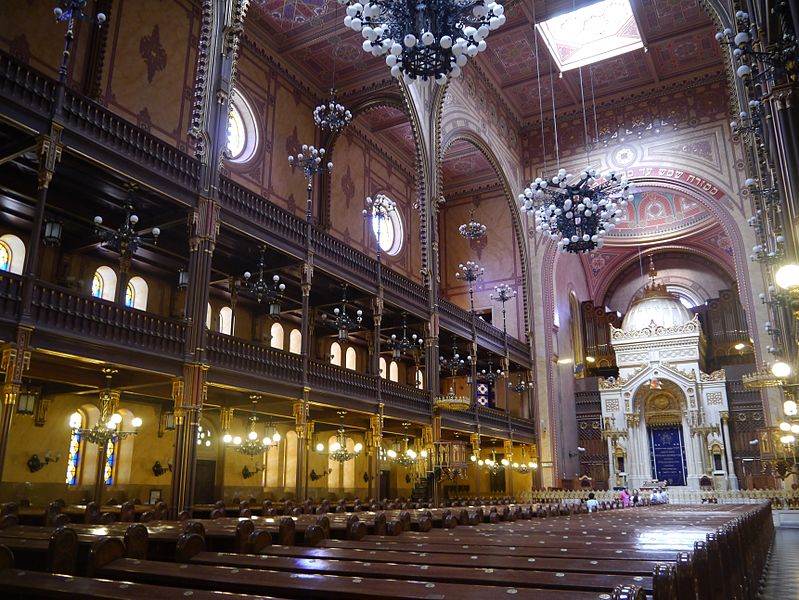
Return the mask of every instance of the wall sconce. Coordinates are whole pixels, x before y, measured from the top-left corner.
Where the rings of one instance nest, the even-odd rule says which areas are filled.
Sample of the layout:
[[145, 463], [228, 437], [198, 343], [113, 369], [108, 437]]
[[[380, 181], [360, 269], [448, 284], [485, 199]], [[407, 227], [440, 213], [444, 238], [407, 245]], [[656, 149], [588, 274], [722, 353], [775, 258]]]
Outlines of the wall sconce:
[[156, 460], [152, 468], [152, 471], [155, 476], [159, 477], [167, 473], [172, 471], [172, 466], [168, 461], [166, 468], [162, 465], [160, 461]]
[[60, 221], [53, 219], [47, 219], [44, 223], [44, 232], [42, 240], [45, 245], [50, 246], [59, 246], [61, 242], [63, 227]]
[[318, 474], [312, 469], [308, 477], [312, 480], [310, 481], [315, 481], [319, 480], [328, 475], [332, 472], [332, 469], [328, 468], [327, 468], [320, 474]]
[[375, 478], [371, 476], [367, 473], [369, 472], [364, 472], [363, 475], [363, 481], [367, 483], [371, 481], [371, 480]]
[[37, 454], [33, 454], [26, 463], [31, 473], [37, 472], [52, 462], [58, 462], [62, 454], [58, 453], [54, 455], [48, 450], [44, 456], [44, 461], [41, 460]]
[[243, 479], [248, 479], [254, 476], [259, 472], [264, 470], [263, 465], [255, 465], [255, 470], [251, 472], [246, 464], [241, 471]]

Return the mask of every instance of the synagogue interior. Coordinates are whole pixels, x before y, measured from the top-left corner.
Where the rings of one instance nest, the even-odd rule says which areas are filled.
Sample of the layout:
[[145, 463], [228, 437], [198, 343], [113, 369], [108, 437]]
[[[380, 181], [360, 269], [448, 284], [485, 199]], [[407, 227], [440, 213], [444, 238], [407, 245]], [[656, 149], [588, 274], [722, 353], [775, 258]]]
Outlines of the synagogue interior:
[[[134, 582], [116, 597], [166, 597], [175, 588], [292, 598], [415, 598], [418, 581], [464, 599], [507, 593], [526, 598], [765, 598], [762, 577], [772, 544], [787, 543], [783, 527], [799, 527], [799, 361], [799, 100], [799, 2], [779, 0], [448, 0], [7, 0], [0, 3], [0, 421], [0, 585], [20, 599], [64, 592], [66, 573], [85, 586], [77, 597], [112, 597], [108, 581]], [[367, 570], [356, 554], [390, 547], [414, 555]], [[569, 524], [592, 530], [592, 518], [619, 537], [567, 543]], [[688, 533], [656, 545], [657, 533], [689, 526]], [[516, 569], [513, 576], [486, 575], [495, 566]], [[176, 560], [190, 566], [183, 576], [167, 569]], [[269, 567], [247, 556], [274, 553]], [[440, 560], [418, 558], [425, 543]], [[621, 535], [625, 527], [639, 531], [635, 543]]]

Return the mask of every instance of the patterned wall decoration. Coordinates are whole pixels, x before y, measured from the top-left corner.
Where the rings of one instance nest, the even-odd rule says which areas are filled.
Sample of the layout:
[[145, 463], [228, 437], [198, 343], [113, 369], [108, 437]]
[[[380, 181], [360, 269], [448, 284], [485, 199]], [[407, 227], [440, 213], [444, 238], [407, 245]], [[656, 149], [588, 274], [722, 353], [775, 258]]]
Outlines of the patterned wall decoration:
[[[169, 142], [186, 151], [201, 16], [198, 4], [189, 0], [165, 0], [160, 2], [158, 11], [142, 11], [132, 2], [115, 3], [115, 18], [109, 19], [107, 69], [103, 74], [101, 89], [101, 101], [110, 109]], [[160, 98], [173, 98], [175, 102], [162, 102]]]

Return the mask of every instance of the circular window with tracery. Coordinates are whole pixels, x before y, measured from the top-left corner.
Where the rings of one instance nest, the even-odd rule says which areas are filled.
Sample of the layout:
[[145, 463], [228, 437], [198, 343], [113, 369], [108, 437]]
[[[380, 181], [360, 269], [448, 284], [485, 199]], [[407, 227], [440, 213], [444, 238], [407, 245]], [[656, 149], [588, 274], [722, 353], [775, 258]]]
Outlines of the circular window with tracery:
[[372, 213], [372, 229], [382, 251], [389, 255], [396, 255], [401, 251], [404, 237], [403, 225], [397, 209], [391, 211], [386, 215], [382, 215], [379, 219], [377, 209], [373, 208]]
[[258, 130], [254, 113], [248, 101], [238, 91], [234, 91], [231, 97], [230, 110], [228, 124], [228, 137], [227, 142], [228, 160], [235, 163], [245, 163], [252, 159], [258, 147]]

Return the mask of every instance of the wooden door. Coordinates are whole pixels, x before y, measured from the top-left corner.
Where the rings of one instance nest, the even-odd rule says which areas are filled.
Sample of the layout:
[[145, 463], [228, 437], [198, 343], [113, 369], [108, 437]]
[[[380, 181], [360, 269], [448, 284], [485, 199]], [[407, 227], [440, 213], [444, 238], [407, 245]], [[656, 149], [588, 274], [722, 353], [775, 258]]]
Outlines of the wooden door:
[[197, 504], [205, 504], [212, 503], [219, 499], [215, 497], [216, 460], [196, 460], [196, 469], [194, 502]]

